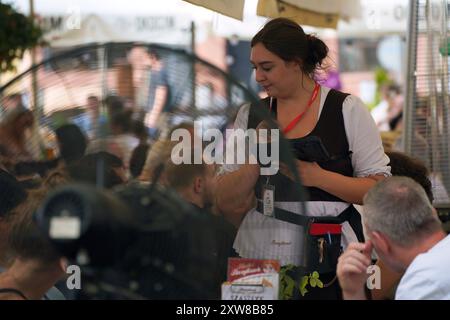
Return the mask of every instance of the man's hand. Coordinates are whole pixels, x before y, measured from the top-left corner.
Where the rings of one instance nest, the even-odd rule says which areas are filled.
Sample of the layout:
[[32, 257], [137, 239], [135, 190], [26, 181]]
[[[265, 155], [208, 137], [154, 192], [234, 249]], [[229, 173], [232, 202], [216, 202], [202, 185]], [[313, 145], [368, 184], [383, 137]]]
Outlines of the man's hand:
[[365, 243], [351, 243], [343, 254], [339, 258], [337, 268], [337, 274], [341, 288], [342, 288], [344, 300], [366, 300], [365, 291], [365, 286], [367, 279], [367, 269], [371, 264], [372, 243], [369, 241]]

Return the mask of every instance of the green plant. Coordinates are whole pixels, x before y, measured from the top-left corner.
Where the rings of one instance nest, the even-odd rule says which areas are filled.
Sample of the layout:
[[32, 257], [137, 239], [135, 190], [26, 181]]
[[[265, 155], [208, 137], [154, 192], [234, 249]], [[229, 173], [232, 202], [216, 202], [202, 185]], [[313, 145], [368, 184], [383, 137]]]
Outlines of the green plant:
[[11, 71], [15, 69], [14, 63], [16, 59], [21, 59], [26, 50], [32, 48], [38, 44], [42, 36], [42, 30], [28, 17], [18, 12], [9, 4], [1, 3], [0, 1], [0, 73], [2, 72]]
[[299, 290], [301, 296], [305, 296], [308, 291], [307, 286], [310, 285], [313, 289], [314, 287], [323, 288], [323, 283], [319, 278], [319, 274], [317, 271], [301, 276], [298, 282], [291, 277], [291, 275], [294, 271], [295, 265], [288, 265], [280, 269], [280, 287], [279, 296], [281, 300], [287, 300], [292, 299], [294, 294], [294, 290]]
[[382, 92], [381, 92], [383, 87], [392, 83], [393, 83], [393, 81], [390, 77], [388, 71], [378, 66], [375, 70], [375, 77], [374, 75], [376, 85], [375, 94], [374, 100], [369, 104], [368, 103], [369, 110], [373, 109], [376, 106], [381, 102], [382, 98]]

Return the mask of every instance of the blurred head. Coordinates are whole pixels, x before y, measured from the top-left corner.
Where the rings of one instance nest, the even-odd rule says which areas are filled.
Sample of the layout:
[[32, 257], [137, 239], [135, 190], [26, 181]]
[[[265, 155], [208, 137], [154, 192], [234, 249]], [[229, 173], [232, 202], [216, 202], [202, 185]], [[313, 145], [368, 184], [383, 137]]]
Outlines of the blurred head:
[[22, 203], [24, 202], [27, 196], [27, 192], [19, 183], [14, 176], [3, 170], [0, 170], [0, 240], [0, 266], [5, 267], [7, 258], [5, 254], [7, 250], [7, 239], [9, 231], [9, 225], [8, 220], [9, 213]]
[[390, 160], [391, 172], [393, 176], [403, 176], [408, 177], [412, 179], [423, 187], [431, 203], [434, 199], [432, 189], [432, 184], [428, 177], [429, 177], [429, 173], [428, 169], [423, 162], [418, 159], [409, 156], [403, 153], [391, 151], [392, 152], [386, 152]]
[[383, 90], [384, 96], [385, 99], [388, 100], [394, 99], [399, 95], [401, 94], [401, 87], [396, 84], [388, 84], [390, 85], [386, 85]]
[[131, 120], [132, 112], [130, 111], [123, 111], [113, 115], [111, 119], [111, 130], [113, 134], [121, 134], [130, 132], [132, 128], [132, 118]]
[[133, 135], [139, 139], [141, 144], [143, 144], [147, 142], [149, 136], [148, 133], [147, 129], [143, 121], [137, 120], [132, 120], [131, 123], [131, 131], [133, 134]]
[[108, 152], [103, 151], [86, 155], [77, 162], [67, 167], [70, 178], [76, 181], [97, 185], [99, 178], [103, 177], [103, 187], [110, 188], [122, 184], [126, 182], [126, 174], [123, 162], [120, 158]]
[[124, 111], [124, 104], [122, 98], [112, 95], [110, 95], [105, 98], [105, 103], [107, 110], [109, 116], [112, 117], [115, 115]]
[[152, 49], [148, 50], [148, 51], [150, 63], [152, 68], [158, 67], [161, 63], [161, 58], [160, 54], [157, 50], [153, 49]]
[[182, 195], [188, 202], [192, 202], [200, 207], [209, 207], [213, 205], [215, 197], [216, 187], [216, 166], [213, 164], [206, 164], [203, 160], [202, 164], [175, 164], [169, 160], [165, 168], [165, 175], [168, 186], [174, 189]]
[[2, 126], [9, 128], [10, 132], [18, 137], [24, 137], [26, 132], [33, 127], [34, 123], [34, 118], [33, 114], [30, 110], [26, 108], [21, 105], [17, 106], [17, 107], [7, 110], [2, 121]]
[[254, 36], [251, 42], [251, 61], [255, 69], [255, 80], [265, 89], [269, 96], [278, 97], [283, 97], [294, 91], [297, 87], [302, 85], [303, 76], [313, 77], [316, 70], [321, 67], [323, 61], [327, 56], [328, 52], [328, 48], [323, 41], [312, 35], [307, 35], [302, 28], [294, 21], [284, 18], [278, 18], [270, 21]]
[[11, 110], [22, 104], [22, 96], [20, 93], [17, 93], [9, 95], [3, 99], [2, 103], [5, 110]]
[[38, 262], [37, 266], [42, 266], [43, 270], [50, 267], [60, 269], [61, 275], [66, 271], [62, 268], [62, 258], [58, 252], [54, 249], [46, 235], [39, 229], [34, 220], [33, 215], [47, 195], [47, 190], [42, 189], [36, 191], [30, 192], [26, 201], [15, 209], [11, 211], [10, 218], [11, 221], [8, 242], [10, 253], [13, 259], [17, 259], [24, 262], [33, 261]]
[[17, 206], [26, 199], [26, 192], [24, 188], [20, 184], [18, 180], [11, 174], [4, 170], [0, 169], [0, 220], [4, 218], [10, 210], [14, 209]]
[[406, 177], [392, 177], [385, 179], [378, 183], [368, 192], [364, 198], [364, 208], [363, 221], [365, 228], [367, 237], [371, 240], [378, 255], [389, 267], [398, 272], [404, 271], [407, 266], [403, 265], [400, 256], [408, 253], [430, 236], [442, 231], [441, 223], [423, 188], [411, 179]]
[[55, 130], [55, 134], [58, 142], [59, 150], [61, 156], [67, 164], [73, 163], [83, 157], [85, 153], [87, 146], [87, 142], [86, 138], [79, 127], [74, 124], [67, 124], [60, 127]]
[[100, 103], [98, 97], [93, 95], [92, 95], [87, 98], [87, 108], [90, 112], [97, 113], [99, 112]]

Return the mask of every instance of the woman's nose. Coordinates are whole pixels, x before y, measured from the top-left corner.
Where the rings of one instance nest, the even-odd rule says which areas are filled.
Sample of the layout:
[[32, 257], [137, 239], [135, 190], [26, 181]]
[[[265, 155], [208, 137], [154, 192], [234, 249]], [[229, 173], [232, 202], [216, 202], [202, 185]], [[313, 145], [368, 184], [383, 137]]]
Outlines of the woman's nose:
[[257, 68], [256, 70], [255, 68], [255, 79], [257, 82], [261, 82], [265, 80], [266, 78], [264, 74], [261, 70]]

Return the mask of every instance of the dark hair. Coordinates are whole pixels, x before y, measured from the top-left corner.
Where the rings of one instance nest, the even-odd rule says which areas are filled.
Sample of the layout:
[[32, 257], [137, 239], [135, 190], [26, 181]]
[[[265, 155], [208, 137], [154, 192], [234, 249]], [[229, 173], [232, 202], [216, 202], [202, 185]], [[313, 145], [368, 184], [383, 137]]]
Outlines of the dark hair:
[[[95, 185], [97, 182], [97, 174], [102, 174], [103, 178], [103, 187], [107, 188], [111, 188], [124, 182], [114, 169], [123, 167], [123, 161], [118, 157], [108, 152], [103, 151], [95, 153], [89, 154], [85, 156], [76, 163], [67, 167], [67, 170], [71, 178], [77, 181]], [[104, 164], [99, 168], [100, 161]], [[100, 173], [99, 169], [102, 170]]]
[[150, 147], [148, 144], [140, 144], [133, 150], [129, 163], [129, 168], [131, 175], [135, 178], [139, 177], [144, 167]]
[[122, 111], [118, 113], [113, 115], [111, 121], [111, 125], [120, 128], [123, 133], [129, 133], [132, 127], [132, 112], [128, 110], [126, 111]]
[[85, 152], [87, 147], [87, 143], [86, 138], [79, 127], [74, 124], [67, 124], [60, 127], [55, 130], [55, 134], [58, 141], [60, 150], [60, 154], [66, 163], [70, 163], [78, 160], [83, 156]]
[[386, 91], [389, 92], [393, 92], [397, 94], [401, 94], [401, 87], [399, 85], [395, 84], [391, 84], [387, 86]]
[[140, 139], [147, 139], [148, 137], [148, 132], [146, 127], [142, 120], [132, 120], [131, 123], [131, 131], [134, 135]]
[[305, 33], [302, 27], [292, 20], [285, 18], [277, 18], [270, 21], [252, 38], [251, 47], [261, 42], [266, 49], [278, 56], [285, 61], [301, 60], [302, 64], [302, 71], [309, 75], [313, 75], [316, 70], [322, 67], [323, 60], [327, 57], [329, 49], [323, 41], [312, 35]]
[[159, 52], [157, 52], [159, 51], [153, 48], [149, 48], [148, 50], [148, 54], [151, 56], [153, 56], [156, 60], [160, 61], [161, 60], [161, 56]]
[[16, 207], [25, 200], [27, 194], [24, 188], [20, 184], [15, 177], [4, 170], [0, 169], [0, 217], [5, 217], [10, 211]]
[[123, 100], [121, 97], [113, 95], [109, 95], [104, 99], [104, 103], [106, 106], [108, 114], [112, 117], [112, 116], [121, 112], [124, 110], [124, 105]]
[[386, 154], [390, 159], [391, 172], [393, 176], [405, 176], [410, 178], [422, 186], [431, 202], [434, 200], [432, 189], [432, 184], [428, 177], [429, 175], [429, 170], [420, 159], [413, 158], [403, 153], [399, 152], [386, 152]]

